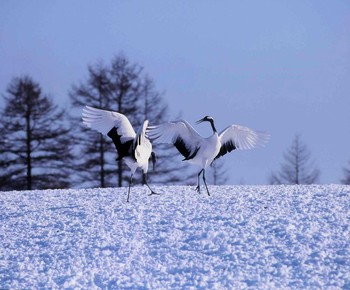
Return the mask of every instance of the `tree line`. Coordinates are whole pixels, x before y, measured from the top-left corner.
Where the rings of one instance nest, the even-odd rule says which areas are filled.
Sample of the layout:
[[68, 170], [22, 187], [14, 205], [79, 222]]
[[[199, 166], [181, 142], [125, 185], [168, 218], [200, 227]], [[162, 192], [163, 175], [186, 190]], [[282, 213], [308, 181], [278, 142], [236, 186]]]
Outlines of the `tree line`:
[[[88, 78], [82, 82], [71, 86], [69, 93], [71, 108], [69, 112], [56, 105], [51, 97], [43, 92], [41, 86], [28, 75], [12, 78], [4, 95], [5, 106], [1, 109], [0, 126], [0, 190], [14, 190], [80, 187], [107, 187], [122, 186], [127, 184], [128, 170], [121, 160], [116, 160], [116, 152], [111, 141], [100, 134], [84, 127], [81, 121], [81, 108], [86, 105], [120, 112], [126, 115], [136, 129], [147, 118], [151, 124], [158, 124], [169, 120], [169, 110], [163, 98], [163, 94], [156, 90], [154, 81], [145, 73], [139, 64], [133, 63], [122, 53], [114, 57], [109, 64], [99, 63], [88, 66]], [[270, 180], [271, 184], [289, 183], [287, 184], [315, 183], [320, 173], [317, 169], [311, 169], [308, 163], [309, 153], [297, 136], [291, 148], [285, 156], [286, 162], [278, 173], [272, 173]], [[155, 146], [157, 161], [154, 174], [150, 173], [149, 181], [158, 184], [192, 184], [197, 176], [193, 173], [188, 175], [187, 168], [173, 147], [164, 144]], [[227, 173], [222, 162], [213, 164], [211, 180], [213, 184], [223, 184], [228, 180]], [[350, 184], [350, 169], [344, 169], [344, 183]], [[141, 181], [141, 173], [137, 178]]]

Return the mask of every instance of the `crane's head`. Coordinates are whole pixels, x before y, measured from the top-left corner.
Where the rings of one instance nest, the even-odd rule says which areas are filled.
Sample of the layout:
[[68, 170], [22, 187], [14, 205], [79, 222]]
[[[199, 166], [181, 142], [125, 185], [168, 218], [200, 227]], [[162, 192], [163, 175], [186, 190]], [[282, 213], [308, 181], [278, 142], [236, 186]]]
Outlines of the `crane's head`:
[[210, 123], [213, 131], [214, 133], [217, 132], [217, 131], [214, 124], [214, 119], [210, 116], [205, 116], [205, 117], [197, 121], [196, 124], [198, 124], [206, 121]]
[[215, 122], [214, 121], [212, 117], [210, 116], [205, 116], [205, 117], [197, 121], [196, 124], [199, 124], [203, 122], [207, 121], [211, 123]]

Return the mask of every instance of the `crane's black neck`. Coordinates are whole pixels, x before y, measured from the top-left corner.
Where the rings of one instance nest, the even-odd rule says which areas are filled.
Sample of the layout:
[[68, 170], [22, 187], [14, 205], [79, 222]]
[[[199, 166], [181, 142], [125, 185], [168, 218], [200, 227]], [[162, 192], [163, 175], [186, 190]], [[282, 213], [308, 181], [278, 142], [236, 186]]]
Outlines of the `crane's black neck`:
[[214, 122], [213, 120], [209, 120], [210, 123], [214, 134], [215, 133], [217, 132], [217, 131], [215, 127]]

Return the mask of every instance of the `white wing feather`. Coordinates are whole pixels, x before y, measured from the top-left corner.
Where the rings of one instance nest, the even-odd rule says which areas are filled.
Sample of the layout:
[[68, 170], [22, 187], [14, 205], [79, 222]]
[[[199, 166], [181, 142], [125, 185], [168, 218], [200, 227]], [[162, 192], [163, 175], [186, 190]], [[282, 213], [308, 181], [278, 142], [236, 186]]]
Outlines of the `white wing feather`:
[[222, 131], [219, 135], [219, 139], [222, 145], [230, 143], [238, 149], [250, 149], [254, 148], [258, 146], [264, 146], [268, 141], [271, 135], [261, 132], [255, 131], [249, 128], [243, 126], [237, 125], [231, 125]]
[[88, 106], [84, 106], [82, 115], [83, 122], [86, 126], [99, 132], [105, 135], [114, 127], [116, 127], [119, 135], [121, 135], [121, 141], [125, 140], [129, 140], [137, 135], [136, 134], [132, 126], [126, 116], [120, 113], [116, 112], [99, 109]]

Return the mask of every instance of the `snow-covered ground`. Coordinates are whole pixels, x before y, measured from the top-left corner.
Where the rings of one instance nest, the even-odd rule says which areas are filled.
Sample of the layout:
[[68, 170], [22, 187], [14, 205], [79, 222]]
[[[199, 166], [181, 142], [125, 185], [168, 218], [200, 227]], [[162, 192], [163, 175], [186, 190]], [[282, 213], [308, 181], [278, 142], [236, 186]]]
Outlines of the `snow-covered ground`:
[[196, 193], [193, 186], [156, 187], [161, 196], [149, 196], [147, 187], [132, 187], [130, 203], [126, 203], [126, 189], [97, 189], [0, 192], [0, 289], [11, 289], [63, 288], [98, 289], [248, 289], [350, 289], [350, 186], [330, 185], [308, 186], [210, 186], [211, 196]]

